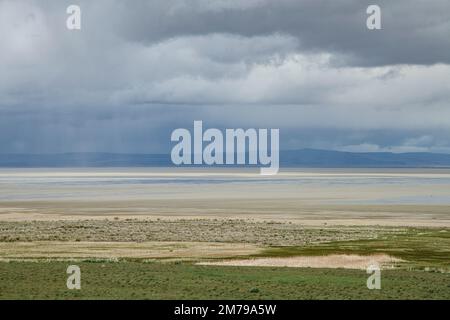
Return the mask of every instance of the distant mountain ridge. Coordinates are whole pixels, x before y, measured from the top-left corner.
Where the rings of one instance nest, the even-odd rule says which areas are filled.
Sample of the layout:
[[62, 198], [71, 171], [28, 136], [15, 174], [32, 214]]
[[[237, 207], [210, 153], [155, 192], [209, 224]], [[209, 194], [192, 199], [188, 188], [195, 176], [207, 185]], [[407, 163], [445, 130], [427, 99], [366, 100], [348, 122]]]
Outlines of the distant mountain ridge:
[[283, 151], [280, 156], [282, 166], [317, 167], [450, 167], [450, 154], [428, 153], [401, 153], [379, 152], [366, 152], [362, 153], [335, 151], [329, 150], [303, 149], [301, 150]]
[[[379, 152], [369, 152], [361, 153], [311, 149], [302, 149], [300, 150], [290, 150], [280, 151], [280, 167], [303, 167], [336, 168], [354, 167], [358, 168], [401, 167], [450, 167], [450, 154], [428, 153], [401, 153]], [[161, 167], [174, 166], [170, 159], [170, 154], [131, 154], [109, 153], [63, 153], [59, 154], [0, 154], [0, 167], [112, 167]]]

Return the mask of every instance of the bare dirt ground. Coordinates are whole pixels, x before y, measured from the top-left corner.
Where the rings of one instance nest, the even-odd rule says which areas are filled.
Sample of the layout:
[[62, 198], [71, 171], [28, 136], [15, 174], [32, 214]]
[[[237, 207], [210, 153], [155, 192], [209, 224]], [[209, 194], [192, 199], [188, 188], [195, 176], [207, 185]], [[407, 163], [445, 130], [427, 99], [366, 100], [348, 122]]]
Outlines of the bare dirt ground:
[[95, 219], [99, 220], [119, 218], [176, 220], [181, 219], [251, 219], [255, 221], [269, 221], [288, 222], [300, 224], [307, 226], [321, 226], [330, 225], [343, 226], [347, 225], [362, 226], [407, 226], [450, 227], [450, 206], [438, 205], [320, 205], [305, 204], [301, 201], [292, 199], [266, 199], [254, 200], [228, 199], [189, 200], [177, 200], [95, 201], [24, 201], [20, 202], [4, 201], [0, 202], [0, 221], [23, 221], [38, 220], [42, 221]]
[[294, 257], [272, 258], [263, 258], [249, 259], [231, 260], [199, 262], [198, 265], [240, 266], [257, 267], [261, 266], [266, 267], [284, 267], [319, 268], [334, 268], [357, 269], [365, 270], [369, 266], [372, 264], [376, 264], [384, 269], [393, 268], [395, 264], [403, 260], [383, 254], [365, 256], [359, 255], [354, 255], [332, 254], [334, 255], [318, 256], [304, 256]]

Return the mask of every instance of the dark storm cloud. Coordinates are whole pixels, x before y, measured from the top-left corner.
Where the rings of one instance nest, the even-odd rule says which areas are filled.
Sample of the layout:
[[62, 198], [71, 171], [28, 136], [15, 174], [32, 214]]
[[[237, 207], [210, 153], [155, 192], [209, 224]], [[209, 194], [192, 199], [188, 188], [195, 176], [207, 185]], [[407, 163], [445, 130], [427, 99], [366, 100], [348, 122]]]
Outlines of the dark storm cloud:
[[[126, 1], [118, 0], [76, 1], [0, 0], [0, 152], [59, 152], [76, 151], [165, 152], [170, 148], [169, 133], [177, 127], [191, 127], [194, 120], [203, 120], [207, 127], [229, 128], [242, 127], [281, 128], [281, 146], [285, 148], [313, 147], [349, 150], [438, 151], [450, 152], [450, 3], [444, 0], [428, 1], [413, 0], [375, 1], [382, 9], [382, 31], [369, 31], [366, 27], [366, 8], [370, 1], [350, 0], [335, 1], [291, 0], [180, 0]], [[82, 31], [68, 31], [65, 27], [66, 7], [74, 2], [82, 8]]]
[[[443, 0], [432, 1], [412, 0], [381, 0], [377, 1], [357, 0], [327, 1], [323, 0], [281, 0], [277, 1], [255, 1], [244, 7], [228, 5], [224, 1], [206, 6], [207, 1], [179, 1], [137, 1], [134, 6], [123, 7], [120, 16], [113, 15], [115, 31], [126, 39], [151, 43], [175, 37], [216, 33], [229, 33], [249, 37], [268, 35], [276, 33], [286, 34], [297, 38], [302, 51], [321, 52], [330, 52], [343, 55], [343, 64], [368, 66], [402, 64], [429, 64], [450, 62], [450, 2]], [[367, 10], [368, 5], [376, 3], [382, 9], [382, 31], [372, 32], [366, 29]]]

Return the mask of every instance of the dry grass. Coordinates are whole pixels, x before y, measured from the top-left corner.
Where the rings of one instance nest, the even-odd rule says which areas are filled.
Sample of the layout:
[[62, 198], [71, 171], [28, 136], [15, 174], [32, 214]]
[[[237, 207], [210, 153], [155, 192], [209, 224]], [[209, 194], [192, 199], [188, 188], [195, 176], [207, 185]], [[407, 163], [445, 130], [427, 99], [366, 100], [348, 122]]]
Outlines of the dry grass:
[[286, 257], [284, 258], [260, 258], [250, 259], [232, 260], [200, 262], [199, 265], [234, 266], [263, 267], [286, 267], [309, 268], [333, 268], [356, 269], [364, 270], [369, 266], [375, 263], [384, 269], [389, 268], [393, 268], [395, 264], [403, 260], [398, 259], [385, 254], [371, 255], [364, 256], [360, 255], [352, 255], [332, 254], [334, 255], [318, 256]]
[[0, 242], [0, 260], [37, 259], [85, 259], [89, 258], [94, 259], [118, 259], [122, 258], [133, 259], [175, 259], [192, 260], [204, 258], [226, 258], [244, 256], [260, 253], [262, 249], [255, 245], [249, 244], [221, 243], [175, 242], [146, 242], [142, 243], [120, 242], [56, 242], [50, 241], [38, 242], [21, 242], [5, 243]]

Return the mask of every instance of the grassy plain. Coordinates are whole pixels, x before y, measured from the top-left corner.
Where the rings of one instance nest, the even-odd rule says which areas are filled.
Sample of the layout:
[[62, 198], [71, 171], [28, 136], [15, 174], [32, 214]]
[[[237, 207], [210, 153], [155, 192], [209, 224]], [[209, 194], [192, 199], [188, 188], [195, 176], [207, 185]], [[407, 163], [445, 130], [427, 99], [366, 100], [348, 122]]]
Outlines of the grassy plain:
[[362, 270], [334, 269], [248, 267], [202, 266], [176, 262], [164, 263], [159, 262], [147, 263], [133, 261], [111, 262], [77, 262], [82, 271], [81, 282], [81, 290], [66, 290], [66, 270], [68, 263], [59, 261], [45, 262], [0, 262], [0, 299], [7, 299], [450, 299], [450, 274], [445, 274], [419, 271], [389, 270], [382, 272], [382, 290], [368, 290], [366, 284], [367, 274]]
[[[213, 219], [157, 220], [112, 219], [107, 220], [0, 222], [2, 240], [0, 244], [0, 299], [220, 299], [450, 299], [450, 230], [446, 228], [376, 227], [306, 227], [292, 223]], [[331, 265], [327, 268], [295, 268], [281, 267], [198, 265], [199, 262], [217, 262], [238, 259], [327, 256], [335, 254], [369, 256], [383, 254], [400, 259], [395, 268], [382, 270], [382, 290], [368, 290], [366, 286], [367, 275], [365, 270], [335, 268]], [[71, 291], [66, 288], [66, 267], [71, 264], [80, 265], [82, 272], [82, 291]], [[126, 242], [126, 235], [135, 240]]]

